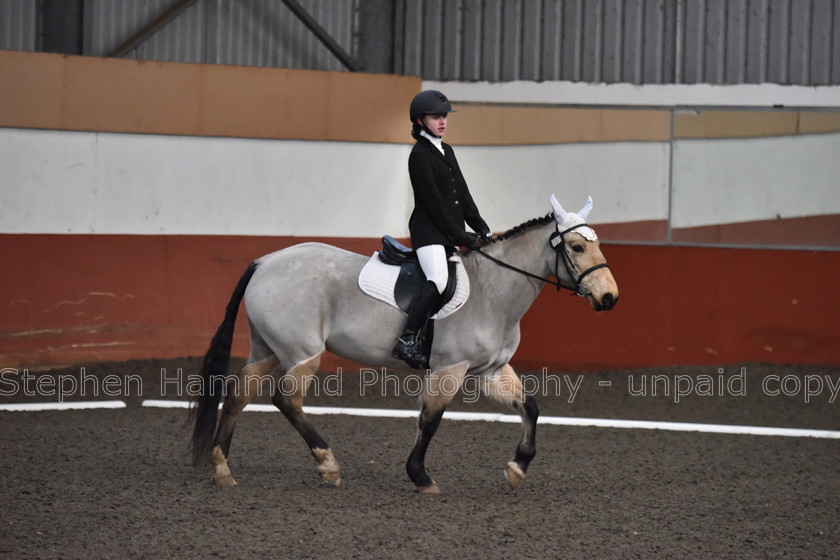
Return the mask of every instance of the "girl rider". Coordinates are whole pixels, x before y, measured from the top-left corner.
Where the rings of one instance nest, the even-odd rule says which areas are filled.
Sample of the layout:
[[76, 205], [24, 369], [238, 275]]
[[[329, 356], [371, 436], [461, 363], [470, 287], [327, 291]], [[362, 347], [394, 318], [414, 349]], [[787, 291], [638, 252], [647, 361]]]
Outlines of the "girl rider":
[[[392, 352], [393, 357], [403, 360], [412, 368], [427, 369], [429, 364], [423, 348], [422, 333], [431, 311], [448, 282], [447, 257], [456, 251], [457, 245], [477, 249], [484, 239], [492, 237], [490, 230], [474, 203], [451, 146], [441, 141], [447, 126], [448, 113], [454, 112], [447, 97], [437, 90], [426, 90], [415, 96], [410, 105], [410, 118], [413, 126], [412, 135], [416, 141], [409, 157], [408, 166], [414, 197], [414, 208], [409, 221], [411, 242], [427, 280], [416, 295], [411, 305], [402, 335], [398, 337]], [[465, 231], [465, 222], [477, 233]]]

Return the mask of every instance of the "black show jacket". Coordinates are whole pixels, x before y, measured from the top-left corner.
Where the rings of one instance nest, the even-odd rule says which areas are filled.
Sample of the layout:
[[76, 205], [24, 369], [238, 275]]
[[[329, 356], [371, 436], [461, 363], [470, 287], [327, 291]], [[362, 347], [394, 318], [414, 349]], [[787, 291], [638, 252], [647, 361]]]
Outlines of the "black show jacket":
[[414, 195], [414, 208], [409, 221], [412, 248], [416, 249], [423, 246], [437, 244], [453, 246], [458, 245], [465, 232], [465, 222], [478, 234], [485, 235], [491, 231], [476, 207], [451, 146], [443, 142], [444, 155], [428, 139], [421, 137], [414, 146], [408, 160], [409, 173]]

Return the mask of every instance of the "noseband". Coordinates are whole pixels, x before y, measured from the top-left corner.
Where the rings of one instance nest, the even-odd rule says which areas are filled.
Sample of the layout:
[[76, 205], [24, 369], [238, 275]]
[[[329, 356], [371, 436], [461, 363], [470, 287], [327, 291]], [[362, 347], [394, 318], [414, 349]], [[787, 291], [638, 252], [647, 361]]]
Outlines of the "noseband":
[[[582, 284], [583, 279], [596, 270], [609, 267], [606, 262], [595, 265], [578, 274], [565, 247], [565, 234], [587, 225], [582, 223], [571, 227], [561, 232], [559, 228], [549, 237], [549, 244], [555, 252], [555, 281], [526, 271], [504, 262], [484, 252], [479, 248], [474, 250], [486, 258], [503, 267], [554, 286], [559, 290], [563, 288], [583, 297], [589, 294], [589, 290]], [[559, 266], [561, 258], [572, 284], [566, 282], [559, 277]]]

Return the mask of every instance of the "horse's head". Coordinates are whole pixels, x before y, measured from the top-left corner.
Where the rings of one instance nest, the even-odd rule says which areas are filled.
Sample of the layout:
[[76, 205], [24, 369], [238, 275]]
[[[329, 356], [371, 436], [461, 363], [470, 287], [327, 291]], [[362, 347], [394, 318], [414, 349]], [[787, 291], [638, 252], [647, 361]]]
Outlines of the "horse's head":
[[618, 288], [599, 246], [599, 241], [594, 231], [585, 223], [592, 206], [592, 200], [590, 196], [581, 210], [576, 213], [566, 212], [553, 194], [550, 200], [557, 226], [557, 233], [552, 235], [551, 244], [557, 253], [558, 263], [556, 272], [559, 279], [580, 295], [588, 298], [592, 307], [597, 311], [612, 309], [619, 297]]

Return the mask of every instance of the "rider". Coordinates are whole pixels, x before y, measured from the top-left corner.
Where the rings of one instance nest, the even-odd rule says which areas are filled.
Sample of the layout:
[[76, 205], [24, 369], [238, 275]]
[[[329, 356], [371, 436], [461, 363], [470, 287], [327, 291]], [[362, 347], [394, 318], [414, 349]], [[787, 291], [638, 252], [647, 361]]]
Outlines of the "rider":
[[[451, 146], [441, 141], [447, 125], [448, 113], [455, 112], [446, 96], [437, 90], [426, 90], [416, 95], [410, 105], [410, 117], [412, 124], [412, 135], [416, 141], [409, 157], [408, 166], [414, 197], [414, 208], [409, 221], [411, 242], [427, 280], [412, 301], [403, 333], [397, 340], [392, 352], [393, 357], [403, 360], [413, 368], [422, 369], [428, 368], [428, 356], [424, 355], [421, 333], [436, 302], [446, 287], [448, 280], [447, 258], [459, 245], [474, 249], [481, 245], [482, 239], [492, 237], [490, 230], [474, 203]], [[477, 233], [465, 231], [465, 222]]]

